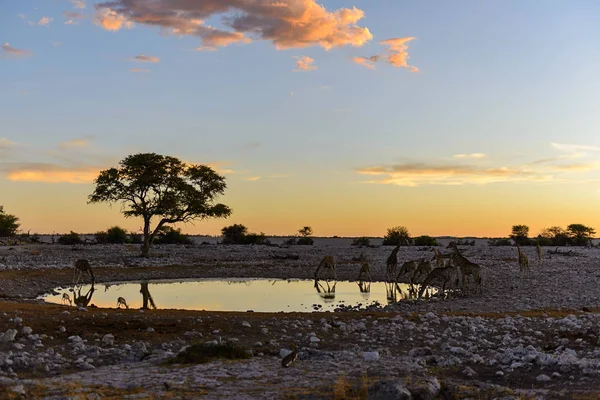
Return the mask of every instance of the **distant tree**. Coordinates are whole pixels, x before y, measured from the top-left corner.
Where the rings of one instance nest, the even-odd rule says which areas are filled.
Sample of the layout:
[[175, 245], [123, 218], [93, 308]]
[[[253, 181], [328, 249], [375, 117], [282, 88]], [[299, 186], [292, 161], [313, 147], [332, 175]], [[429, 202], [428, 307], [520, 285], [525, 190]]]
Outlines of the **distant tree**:
[[567, 231], [562, 228], [558, 226], [554, 226], [545, 229], [539, 234], [540, 241], [540, 245], [560, 246], [564, 246], [570, 244], [571, 240]]
[[305, 226], [298, 231], [301, 236], [304, 237], [308, 237], [312, 235], [313, 233], [313, 231], [311, 227], [309, 226]]
[[71, 233], [63, 235], [58, 238], [57, 243], [63, 245], [72, 245], [79, 244], [83, 243], [83, 241], [78, 233], [71, 231], [69, 232]]
[[170, 226], [163, 226], [156, 237], [155, 242], [159, 244], [177, 244], [190, 245], [194, 242], [186, 235], [182, 233], [180, 228], [176, 229]]
[[528, 237], [529, 231], [529, 227], [525, 225], [514, 225], [512, 228], [512, 232], [510, 236], [515, 242], [516, 243], [523, 246], [525, 245], [529, 245], [530, 241]]
[[421, 236], [413, 238], [413, 244], [416, 246], [438, 246], [438, 243], [436, 239], [430, 236], [424, 235]]
[[312, 245], [314, 244], [314, 240], [309, 236], [313, 234], [313, 229], [309, 226], [305, 226], [298, 231], [301, 237], [297, 239], [296, 244], [299, 245]]
[[248, 232], [247, 227], [241, 224], [235, 224], [230, 226], [225, 227], [221, 230], [223, 237], [222, 244], [243, 244], [245, 236]]
[[358, 237], [360, 238], [355, 238], [352, 243], [351, 246], [365, 247], [369, 247], [370, 245], [370, 239], [367, 237]]
[[130, 241], [126, 230], [117, 226], [113, 226], [106, 231], [97, 232], [95, 235], [96, 242], [100, 244], [108, 243], [111, 244], [122, 244], [126, 243]]
[[595, 230], [582, 224], [570, 224], [567, 228], [567, 232], [571, 240], [573, 245], [586, 245], [591, 242], [592, 237], [595, 233]]
[[8, 214], [4, 211], [3, 206], [0, 206], [0, 237], [8, 237], [16, 235], [18, 229], [20, 224], [16, 222], [20, 219], [15, 216]]
[[395, 226], [397, 227], [388, 228], [387, 233], [384, 237], [382, 245], [387, 246], [397, 246], [395, 245], [407, 246], [411, 244], [410, 235], [408, 229], [404, 226]]
[[[226, 190], [225, 178], [208, 166], [184, 163], [178, 158], [151, 153], [142, 153], [128, 156], [119, 162], [119, 167], [101, 171], [95, 181], [96, 189], [89, 197], [89, 203], [105, 202], [110, 203], [121, 202], [124, 217], [143, 217], [143, 242], [141, 248], [141, 255], [147, 258], [153, 240], [165, 224], [184, 223], [199, 219], [228, 217], [233, 211], [227, 206], [214, 201]], [[158, 224], [152, 230], [151, 223], [154, 217], [160, 217]]]

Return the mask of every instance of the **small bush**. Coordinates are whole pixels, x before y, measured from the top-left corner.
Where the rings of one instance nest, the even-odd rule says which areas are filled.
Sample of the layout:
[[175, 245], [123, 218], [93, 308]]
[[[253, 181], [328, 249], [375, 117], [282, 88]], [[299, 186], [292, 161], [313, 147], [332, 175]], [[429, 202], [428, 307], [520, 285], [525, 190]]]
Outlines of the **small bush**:
[[296, 237], [292, 237], [286, 240], [285, 240], [283, 244], [291, 246], [296, 245]]
[[134, 244], [142, 244], [143, 240], [143, 235], [139, 233], [134, 232], [130, 232], [129, 235], [129, 243]]
[[395, 246], [399, 245], [404, 246], [410, 246], [411, 242], [410, 236], [407, 228], [403, 226], [396, 226], [398, 227], [389, 228], [386, 235], [384, 237], [382, 245], [387, 246]]
[[167, 362], [171, 364], [189, 364], [206, 363], [216, 359], [247, 359], [251, 358], [251, 354], [249, 350], [242, 346], [233, 343], [215, 344], [217, 345], [203, 343], [201, 344], [194, 344], [177, 354], [174, 358]]
[[175, 229], [170, 226], [163, 226], [157, 236], [155, 237], [154, 242], [157, 244], [177, 244], [188, 245], [193, 244], [193, 241], [186, 235], [181, 232], [181, 229]]
[[3, 206], [0, 206], [0, 237], [10, 237], [15, 235], [20, 225], [20, 224], [16, 222], [20, 219], [15, 216], [4, 212]]
[[413, 238], [413, 242], [415, 246], [438, 246], [438, 243], [436, 239], [432, 237], [425, 235]]
[[488, 245], [491, 246], [512, 246], [512, 240], [509, 238], [490, 238], [492, 239], [488, 239]]
[[72, 245], [79, 244], [83, 243], [83, 241], [78, 233], [72, 231], [68, 234], [63, 235], [58, 238], [58, 244], [65, 245]]
[[248, 232], [247, 228], [241, 224], [235, 224], [230, 226], [222, 228], [221, 232], [222, 232], [223, 237], [222, 244], [244, 244], [244, 238]]
[[243, 240], [243, 244], [253, 244], [257, 245], [264, 244], [268, 244], [269, 242], [266, 238], [265, 234], [261, 232], [260, 234], [254, 233], [250, 233], [244, 236]]
[[100, 244], [104, 244], [108, 243], [108, 236], [107, 232], [103, 231], [99, 231], [94, 234], [94, 236], [96, 243]]
[[310, 237], [301, 237], [297, 239], [296, 244], [299, 245], [312, 245], [314, 244], [314, 240]]
[[370, 239], [366, 237], [361, 237], [359, 238], [355, 238], [352, 243], [351, 246], [365, 247], [369, 247], [370, 245]]

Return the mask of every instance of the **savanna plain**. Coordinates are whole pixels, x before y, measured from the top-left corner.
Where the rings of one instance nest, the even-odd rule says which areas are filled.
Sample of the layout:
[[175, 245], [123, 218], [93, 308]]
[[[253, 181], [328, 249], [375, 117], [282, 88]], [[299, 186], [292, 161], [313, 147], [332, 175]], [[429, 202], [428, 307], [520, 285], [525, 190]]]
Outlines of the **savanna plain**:
[[[313, 246], [285, 246], [285, 238], [270, 238], [271, 245], [221, 245], [218, 238], [195, 237], [190, 245], [155, 245], [149, 258], [138, 257], [138, 248], [131, 245], [64, 245], [45, 243], [22, 243], [0, 247], [0, 398], [15, 399], [170, 399], [422, 399], [451, 398], [585, 399], [600, 398], [600, 295], [597, 282], [600, 277], [600, 248], [594, 245], [583, 247], [542, 247], [539, 261], [535, 246], [520, 248], [529, 260], [529, 273], [521, 272], [516, 246], [490, 246], [485, 239], [458, 246], [462, 255], [481, 267], [481, 291], [472, 278], [464, 288], [453, 288], [448, 294], [419, 299], [406, 299], [391, 286], [387, 303], [358, 307], [340, 306], [336, 312], [239, 312], [178, 310], [155, 308], [95, 308], [93, 299], [85, 306], [46, 303], [39, 298], [59, 288], [73, 287], [75, 260], [86, 259], [93, 268], [96, 290], [108, 289], [115, 282], [224, 278], [314, 279], [314, 271], [324, 256], [334, 256], [338, 281], [356, 281], [363, 260], [370, 262], [372, 281], [386, 281], [386, 262], [394, 246], [380, 246], [381, 239], [372, 239], [369, 247], [352, 246], [351, 238], [315, 238]], [[409, 260], [430, 260], [433, 256], [432, 247], [407, 246], [398, 248], [398, 269]], [[443, 254], [450, 252], [448, 239], [440, 239], [436, 248]], [[282, 359], [290, 354], [296, 359], [285, 368]]]

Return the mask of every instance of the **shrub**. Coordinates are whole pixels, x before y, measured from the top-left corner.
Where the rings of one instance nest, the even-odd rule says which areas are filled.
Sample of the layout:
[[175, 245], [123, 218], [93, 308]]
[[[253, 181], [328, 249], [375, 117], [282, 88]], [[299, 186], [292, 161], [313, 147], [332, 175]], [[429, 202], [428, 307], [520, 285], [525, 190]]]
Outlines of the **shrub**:
[[222, 228], [223, 239], [222, 242], [224, 244], [239, 244], [243, 245], [256, 244], [270, 244], [270, 242], [266, 239], [266, 235], [263, 233], [248, 233], [247, 228], [243, 225], [239, 224], [235, 224], [230, 226]]
[[288, 245], [291, 246], [296, 245], [296, 237], [292, 237], [284, 241], [284, 245]]
[[132, 231], [132, 232], [129, 233], [129, 243], [134, 244], [142, 244], [143, 240], [143, 236], [141, 233], [137, 233]]
[[397, 226], [392, 228], [388, 228], [387, 233], [384, 237], [382, 245], [387, 246], [397, 246], [395, 245], [407, 246], [411, 244], [410, 236], [407, 228], [403, 226]]
[[243, 225], [239, 224], [235, 224], [230, 226], [222, 228], [221, 232], [222, 232], [223, 237], [222, 244], [244, 244], [244, 238], [247, 233], [247, 228]]
[[355, 238], [352, 243], [351, 246], [368, 247], [370, 246], [370, 239], [366, 237], [358, 237], [360, 238]]
[[513, 244], [511, 239], [509, 238], [492, 238], [488, 240], [488, 245], [491, 246], [512, 246]]
[[525, 225], [514, 225], [512, 228], [512, 232], [510, 236], [515, 242], [521, 246], [526, 246], [531, 245], [531, 241], [528, 237], [529, 227]]
[[265, 234], [261, 232], [260, 234], [254, 233], [250, 233], [245, 235], [243, 239], [243, 244], [268, 244], [269, 242], [266, 238]]
[[314, 243], [314, 242], [313, 238], [307, 237], [301, 237], [297, 239], [296, 244], [299, 245], [313, 245]]
[[169, 364], [187, 364], [206, 363], [216, 359], [246, 359], [251, 358], [251, 353], [247, 348], [233, 343], [213, 344], [201, 343], [203, 344], [193, 344], [177, 354], [174, 358], [168, 361]]
[[103, 231], [99, 231], [94, 234], [95, 241], [99, 244], [104, 244], [108, 243], [108, 236], [107, 232]]
[[58, 244], [65, 245], [72, 245], [79, 244], [83, 243], [83, 241], [78, 233], [71, 231], [69, 232], [71, 233], [63, 235], [58, 238]]
[[177, 244], [188, 245], [193, 244], [193, 241], [186, 235], [182, 233], [180, 228], [176, 229], [170, 226], [162, 226], [157, 236], [155, 237], [154, 242], [158, 244]]
[[413, 239], [413, 242], [415, 246], [438, 246], [438, 243], [436, 239], [432, 237], [425, 235], [421, 236], [420, 236]]
[[8, 237], [13, 236], [16, 234], [20, 224], [17, 223], [18, 219], [16, 216], [8, 214], [4, 211], [3, 206], [0, 206], [0, 237]]

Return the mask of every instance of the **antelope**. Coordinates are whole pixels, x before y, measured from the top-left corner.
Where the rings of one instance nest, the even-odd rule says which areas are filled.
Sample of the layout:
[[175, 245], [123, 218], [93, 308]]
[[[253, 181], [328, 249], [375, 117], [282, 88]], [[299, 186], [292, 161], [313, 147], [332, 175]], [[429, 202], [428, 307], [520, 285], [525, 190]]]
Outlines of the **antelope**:
[[69, 305], [72, 305], [72, 301], [68, 293], [63, 293], [62, 298], [63, 305], [64, 304], [69, 303]]
[[128, 306], [126, 301], [124, 297], [118, 297], [116, 307], [119, 308], [120, 308], [122, 304], [126, 309], [129, 309], [129, 306]]
[[287, 368], [295, 362], [297, 358], [299, 351], [296, 345], [292, 344], [290, 347], [292, 351], [292, 352], [287, 355], [283, 358], [281, 363], [282, 367]]

